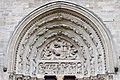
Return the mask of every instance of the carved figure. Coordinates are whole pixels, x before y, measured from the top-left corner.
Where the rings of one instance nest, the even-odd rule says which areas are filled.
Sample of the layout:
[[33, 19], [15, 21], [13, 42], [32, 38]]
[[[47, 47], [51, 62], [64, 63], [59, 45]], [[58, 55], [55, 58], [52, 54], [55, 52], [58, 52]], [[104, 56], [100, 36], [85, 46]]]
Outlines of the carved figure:
[[52, 42], [48, 45], [47, 45], [46, 49], [45, 47], [42, 53], [43, 55], [41, 58], [44, 60], [60, 60], [58, 59], [63, 60], [75, 60], [79, 59], [78, 51], [73, 44], [70, 43], [66, 41], [59, 38], [58, 39]]
[[38, 73], [40, 74], [44, 74], [46, 72], [44, 70], [45, 68], [43, 63], [39, 63], [38, 68]]
[[82, 74], [82, 65], [79, 61], [79, 63], [77, 63], [77, 74]]

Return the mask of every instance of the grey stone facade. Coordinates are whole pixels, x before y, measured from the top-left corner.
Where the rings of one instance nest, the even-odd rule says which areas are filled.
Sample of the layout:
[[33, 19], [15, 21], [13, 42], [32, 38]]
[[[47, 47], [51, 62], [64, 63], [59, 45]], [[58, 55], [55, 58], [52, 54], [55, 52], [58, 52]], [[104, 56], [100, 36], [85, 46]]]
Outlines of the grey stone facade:
[[[9, 40], [13, 32], [16, 28], [16, 27], [21, 20], [28, 14], [32, 11], [41, 6], [49, 2], [58, 1], [56, 0], [0, 0], [0, 80], [8, 80], [8, 72], [3, 72], [3, 68], [6, 67], [7, 67], [5, 63], [7, 63], [6, 59], [5, 59], [7, 55], [7, 48]], [[119, 49], [120, 45], [120, 0], [63, 0], [70, 2], [75, 3], [84, 7], [93, 12], [102, 20], [109, 30], [109, 31], [112, 35], [110, 36], [112, 36], [115, 49], [116, 54], [115, 52], [114, 56], [116, 60], [115, 66], [119, 68], [120, 68], [120, 52], [119, 54], [120, 48]], [[118, 70], [118, 72], [114, 75], [114, 79], [117, 80], [119, 80], [120, 78], [120, 70]]]

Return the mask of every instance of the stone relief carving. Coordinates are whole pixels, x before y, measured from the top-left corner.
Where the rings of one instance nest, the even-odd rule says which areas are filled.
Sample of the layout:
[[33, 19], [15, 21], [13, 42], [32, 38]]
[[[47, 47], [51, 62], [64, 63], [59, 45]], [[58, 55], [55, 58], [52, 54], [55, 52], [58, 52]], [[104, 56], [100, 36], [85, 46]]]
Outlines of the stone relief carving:
[[39, 26], [34, 24], [31, 26], [34, 26], [28, 34], [29, 35], [33, 35], [39, 28]]
[[44, 70], [45, 66], [44, 68], [45, 65], [43, 63], [39, 63], [38, 68], [38, 73], [40, 74], [44, 74], [45, 71]]
[[33, 66], [32, 74], [35, 75], [36, 75], [36, 72], [37, 68], [33, 62], [32, 66]]
[[93, 48], [89, 48], [90, 60], [91, 72], [89, 73], [94, 74], [95, 74], [95, 56]]
[[59, 75], [60, 73], [63, 74], [65, 73], [65, 70], [64, 69], [66, 64], [63, 62], [58, 64], [61, 66], [59, 66], [61, 70], [58, 71]]
[[31, 76], [24, 76], [23, 80], [31, 80], [30, 77]]
[[95, 39], [95, 38], [91, 32], [89, 35], [95, 46], [98, 47], [98, 43]]
[[98, 80], [105, 80], [107, 79], [103, 76], [98, 76]]
[[[45, 75], [46, 74], [77, 74], [77, 73], [81, 74], [82, 72], [81, 73], [82, 67], [81, 69], [82, 66], [80, 62], [79, 61], [76, 65], [76, 62], [66, 62], [65, 61], [63, 62], [64, 61], [60, 62], [55, 61], [57, 62], [46, 62], [44, 63], [40, 62], [38, 66], [38, 73], [41, 74]], [[43, 66], [43, 64], [44, 64], [44, 65]], [[78, 69], [77, 70], [77, 68], [78, 68]]]
[[88, 67], [87, 60], [88, 60], [86, 55], [87, 55], [85, 50], [83, 46], [80, 47], [82, 53], [83, 59], [83, 65], [84, 75], [87, 76], [88, 74]]
[[30, 68], [30, 61], [27, 61], [25, 66], [26, 68], [26, 74], [29, 74]]
[[[102, 61], [103, 54], [99, 53], [101, 52], [101, 47], [99, 50], [100, 41], [97, 41], [100, 39], [96, 39], [96, 37], [89, 28], [84, 25], [79, 23], [79, 21], [75, 18], [71, 19], [71, 17], [66, 16], [65, 17], [63, 13], [60, 18], [59, 16], [59, 21], [61, 19], [66, 19], [77, 25], [79, 25], [80, 29], [80, 30], [75, 27], [69, 26], [65, 24], [61, 23], [62, 24], [55, 24], [51, 26], [48, 26], [43, 29], [42, 27], [40, 30], [41, 25], [45, 24], [50, 21], [56, 19], [58, 19], [56, 16], [47, 20], [43, 21], [44, 22], [39, 23], [39, 25], [36, 24], [30, 31], [25, 39], [21, 45], [21, 51], [19, 55], [19, 63], [18, 61], [19, 70], [18, 72], [22, 71], [24, 65], [26, 70], [26, 74], [30, 74], [30, 69], [33, 75], [40, 74], [78, 74], [86, 76], [89, 74], [93, 74], [93, 75], [97, 74], [96, 69], [97, 68], [98, 68], [98, 72], [101, 73], [103, 70], [103, 61], [105, 60]], [[55, 38], [55, 40], [51, 41], [43, 48], [41, 53], [39, 53], [38, 48], [41, 49], [41, 46], [44, 45], [47, 40], [49, 41], [51, 37], [55, 37]], [[57, 37], [62, 35], [64, 35], [64, 36], [69, 38], [70, 41], [72, 40], [75, 43], [72, 43], [66, 40], [61, 38], [56, 38]], [[46, 36], [45, 34], [54, 29], [60, 29], [58, 32], [54, 33], [52, 33]], [[43, 60], [43, 62], [40, 62], [39, 65], [36, 65], [38, 61], [37, 56], [40, 56], [37, 54], [39, 54], [41, 55], [39, 60]], [[33, 40], [32, 43], [29, 43], [29, 40], [32, 35], [35, 35]], [[70, 35], [67, 31], [71, 31], [75, 33], [75, 35], [74, 37]], [[48, 62], [45, 60], [58, 60], [58, 61], [51, 63], [52, 62]], [[64, 60], [62, 61], [67, 60], [65, 61], [74, 60], [73, 62], [58, 62], [60, 61]], [[86, 36], [81, 30], [80, 32], [81, 28], [89, 35]], [[81, 38], [85, 45], [81, 44], [79, 40]], [[36, 52], [32, 51], [34, 50], [33, 47], [36, 47]], [[26, 47], [30, 47], [27, 50], [25, 54]], [[23, 59], [26, 59], [26, 63], [25, 61], [23, 65]], [[40, 40], [41, 37], [44, 37], [44, 40]], [[94, 49], [97, 49], [97, 53], [95, 53]], [[81, 62], [77, 60], [82, 60], [81, 58], [83, 58], [83, 61]], [[36, 46], [36, 45], [39, 40], [39, 47], [38, 45]], [[86, 46], [88, 50], [88, 52], [84, 47]], [[61, 30], [63, 29], [67, 30], [66, 31], [66, 32]], [[88, 61], [90, 62], [90, 66], [88, 65]], [[78, 45], [77, 47], [73, 44], [77, 44]], [[76, 38], [76, 35], [78, 35], [80, 36]], [[93, 48], [93, 45], [95, 45], [95, 48]], [[97, 60], [95, 57], [97, 54]], [[91, 40], [90, 42], [88, 39], [88, 38]], [[27, 46], [26, 44], [28, 43], [29, 45]], [[80, 58], [80, 53], [82, 55]], [[37, 67], [38, 69], [38, 74], [37, 71]], [[27, 54], [24, 56], [22, 55]], [[32, 63], [32, 64], [33, 65], [29, 64]], [[32, 65], [32, 67], [32, 69], [29, 68], [31, 68]], [[80, 52], [79, 50], [80, 48]], [[24, 57], [26, 58], [23, 58]], [[97, 66], [96, 65], [97, 63]]]
[[31, 52], [33, 47], [34, 46], [30, 45], [28, 51], [27, 56], [26, 54], [26, 58], [29, 62], [30, 61], [30, 57], [32, 53], [33, 52]]
[[[18, 71], [19, 72], [21, 73], [23, 68], [23, 52], [21, 52], [20, 56], [19, 54], [19, 59], [20, 57], [18, 64], [19, 62]], [[22, 51], [23, 51], [23, 50], [22, 49]]]
[[41, 56], [42, 60], [55, 60], [53, 59], [58, 60], [76, 60], [80, 59], [79, 54], [78, 56], [78, 51], [74, 45], [69, 42], [65, 40], [62, 40], [61, 38], [57, 38], [59, 39], [55, 40], [46, 46], [44, 50], [43, 48], [42, 54], [42, 58]]
[[108, 78], [109, 76], [109, 80], [114, 80], [113, 77], [113, 75], [109, 75]]
[[20, 77], [15, 80], [22, 80], [22, 77]]
[[83, 63], [79, 62], [77, 64], [77, 74], [83, 75], [81, 74], [83, 74], [82, 69], [82, 64]]

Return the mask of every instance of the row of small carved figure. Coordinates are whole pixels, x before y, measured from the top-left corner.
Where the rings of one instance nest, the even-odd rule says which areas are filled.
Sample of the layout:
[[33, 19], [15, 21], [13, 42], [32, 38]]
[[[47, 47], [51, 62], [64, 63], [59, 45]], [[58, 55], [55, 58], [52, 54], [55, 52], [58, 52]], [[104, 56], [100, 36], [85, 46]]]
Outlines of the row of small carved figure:
[[[66, 62], [56, 63], [58, 62], [52, 63], [44, 63], [43, 65], [42, 61], [40, 64], [39, 62], [39, 68], [38, 66], [39, 70], [38, 73], [41, 74], [82, 74], [82, 64], [80, 62], [76, 63], [72, 62]], [[84, 70], [84, 69], [83, 68], [83, 70]]]

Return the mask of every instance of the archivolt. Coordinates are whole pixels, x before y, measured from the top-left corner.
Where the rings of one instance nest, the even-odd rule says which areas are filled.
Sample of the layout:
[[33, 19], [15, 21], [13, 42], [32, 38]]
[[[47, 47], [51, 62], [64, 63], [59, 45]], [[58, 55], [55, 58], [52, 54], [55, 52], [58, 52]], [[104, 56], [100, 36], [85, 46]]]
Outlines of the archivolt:
[[[10, 59], [9, 66], [9, 71], [11, 72], [15, 72], [16, 76], [18, 74], [28, 75], [30, 76], [39, 77], [36, 75], [57, 75], [61, 74], [68, 75], [75, 75], [79, 78], [94, 76], [99, 75], [97, 74], [102, 74], [104, 75], [108, 73], [114, 73], [114, 69], [113, 63], [114, 65], [113, 59], [112, 61], [113, 49], [112, 42], [110, 34], [103, 23], [102, 22], [98, 17], [88, 10], [80, 6], [71, 3], [58, 1], [59, 2], [55, 2], [48, 4], [47, 4], [39, 8], [32, 12], [23, 19], [20, 23], [17, 28], [14, 32], [11, 38], [8, 48], [8, 52], [11, 57]], [[69, 65], [69, 70], [72, 66], [73, 72], [70, 72], [66, 66], [65, 68], [65, 65]], [[56, 68], [55, 73], [54, 70], [45, 66], [52, 66]], [[54, 66], [58, 65], [60, 70], [56, 70], [59, 68]], [[67, 70], [66, 72], [62, 71], [62, 69]], [[59, 67], [63, 66], [64, 64], [64, 68]], [[51, 70], [51, 72], [48, 71]]]

